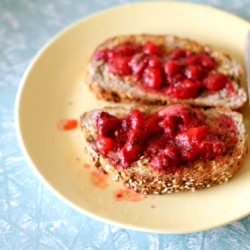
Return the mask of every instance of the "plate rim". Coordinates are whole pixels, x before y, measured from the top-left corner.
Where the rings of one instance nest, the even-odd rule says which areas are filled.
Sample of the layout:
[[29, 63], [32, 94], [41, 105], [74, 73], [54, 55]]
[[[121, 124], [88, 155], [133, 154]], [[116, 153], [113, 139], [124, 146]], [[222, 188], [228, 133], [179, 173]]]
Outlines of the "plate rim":
[[170, 6], [168, 5], [191, 6], [200, 8], [204, 10], [209, 9], [213, 11], [216, 11], [220, 14], [227, 15], [228, 17], [236, 19], [246, 25], [250, 25], [249, 21], [235, 14], [209, 5], [197, 3], [174, 1], [160, 1], [158, 0], [154, 2], [140, 2], [120, 4], [91, 13], [84, 17], [66, 26], [50, 38], [43, 44], [30, 62], [23, 75], [21, 78], [16, 94], [14, 108], [14, 116], [15, 130], [18, 144], [25, 159], [35, 176], [60, 200], [69, 207], [84, 215], [86, 215], [96, 220], [113, 225], [142, 232], [168, 234], [186, 234], [195, 233], [217, 228], [239, 220], [249, 215], [250, 211], [244, 214], [229, 220], [209, 226], [201, 227], [201, 229], [187, 230], [169, 230], [165, 228], [163, 229], [150, 229], [149, 226], [138, 226], [128, 223], [122, 223], [105, 217], [86, 210], [73, 202], [54, 187], [37, 168], [32, 158], [29, 154], [24, 141], [20, 121], [20, 108], [25, 85], [30, 73], [35, 65], [50, 46], [54, 44], [58, 40], [65, 34], [82, 23], [92, 19], [94, 19], [104, 14], [118, 10], [134, 6], [139, 7], [145, 5], [163, 5]]

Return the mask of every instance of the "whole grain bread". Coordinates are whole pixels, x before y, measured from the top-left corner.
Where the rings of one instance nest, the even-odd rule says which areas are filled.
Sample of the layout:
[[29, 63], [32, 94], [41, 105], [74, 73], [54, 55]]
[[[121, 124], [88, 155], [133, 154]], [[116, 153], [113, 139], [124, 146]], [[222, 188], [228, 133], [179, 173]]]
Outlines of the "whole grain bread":
[[[179, 172], [165, 174], [154, 170], [148, 166], [148, 162], [146, 158], [142, 158], [131, 164], [131, 166], [125, 169], [117, 168], [109, 164], [109, 160], [98, 153], [95, 149], [95, 143], [97, 134], [97, 130], [95, 126], [95, 118], [101, 111], [105, 111], [118, 117], [123, 117], [129, 112], [130, 108], [120, 107], [108, 107], [100, 110], [95, 110], [84, 113], [81, 117], [80, 123], [84, 136], [84, 143], [87, 154], [89, 155], [92, 161], [98, 169], [107, 173], [115, 180], [120, 182], [137, 192], [145, 194], [157, 194], [170, 193], [182, 191], [193, 191], [206, 188], [226, 182], [235, 175], [238, 169], [242, 166], [247, 150], [247, 146], [246, 133], [241, 114], [224, 108], [215, 108], [204, 110], [207, 117], [213, 117], [224, 114], [232, 118], [237, 128], [237, 135], [238, 139], [231, 151], [212, 160], [195, 160], [182, 167]], [[156, 111], [160, 108], [158, 107], [143, 106], [138, 108], [145, 113]]]
[[114, 102], [136, 102], [145, 104], [162, 105], [173, 103], [183, 103], [196, 106], [209, 107], [225, 107], [236, 110], [242, 107], [247, 99], [246, 93], [240, 85], [243, 73], [242, 67], [227, 54], [217, 51], [206, 45], [202, 45], [192, 40], [177, 37], [169, 35], [151, 35], [144, 34], [140, 35], [116, 36], [105, 41], [95, 49], [100, 50], [106, 48], [112, 48], [117, 45], [124, 42], [129, 42], [142, 44], [149, 40], [158, 45], [164, 46], [167, 51], [171, 51], [179, 47], [188, 49], [195, 52], [199, 52], [203, 51], [209, 54], [217, 62], [217, 66], [216, 70], [226, 75], [230, 79], [231, 79], [235, 94], [230, 96], [225, 88], [214, 93], [203, 93], [198, 97], [194, 99], [174, 99], [168, 96], [157, 93], [148, 93], [144, 91], [135, 83], [131, 77], [122, 78], [117, 75], [108, 73], [108, 65], [103, 60], [99, 61], [91, 57], [87, 69], [87, 82], [90, 88], [99, 99], [103, 99]]

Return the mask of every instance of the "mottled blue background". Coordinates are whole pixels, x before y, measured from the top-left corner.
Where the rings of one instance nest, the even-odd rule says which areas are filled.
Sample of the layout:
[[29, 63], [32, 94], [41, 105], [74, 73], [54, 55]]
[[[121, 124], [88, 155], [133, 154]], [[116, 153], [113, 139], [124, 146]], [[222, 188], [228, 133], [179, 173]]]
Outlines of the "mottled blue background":
[[[61, 29], [77, 20], [97, 11], [116, 5], [136, 1], [120, 0], [52, 0], [0, 0], [0, 249], [85, 249], [175, 249], [250, 249], [250, 216], [230, 225], [201, 233], [182, 235], [169, 235], [146, 233], [123, 229], [105, 224], [89, 218], [71, 209], [59, 200], [42, 184], [36, 178], [27, 164], [17, 144], [13, 114], [15, 97], [21, 77], [32, 58], [44, 44]], [[250, 21], [250, 0], [198, 0], [193, 2], [209, 4], [236, 14]]]

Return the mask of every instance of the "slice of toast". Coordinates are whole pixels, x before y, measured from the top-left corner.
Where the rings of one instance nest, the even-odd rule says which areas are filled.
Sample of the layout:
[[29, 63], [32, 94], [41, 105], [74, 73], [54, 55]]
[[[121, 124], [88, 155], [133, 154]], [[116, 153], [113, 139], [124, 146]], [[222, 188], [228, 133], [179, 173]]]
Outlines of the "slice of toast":
[[[235, 174], [242, 165], [247, 151], [247, 146], [246, 133], [241, 114], [224, 108], [214, 108], [205, 110], [200, 109], [209, 119], [223, 114], [232, 118], [234, 124], [236, 128], [237, 138], [237, 143], [234, 144], [232, 149], [225, 154], [210, 160], [211, 159], [201, 160], [197, 159], [189, 162], [182, 167], [179, 171], [170, 173], [157, 171], [149, 166], [147, 159], [141, 157], [126, 168], [120, 168], [111, 164], [108, 158], [98, 153], [95, 146], [97, 136], [96, 117], [103, 111], [120, 118], [126, 116], [129, 112], [131, 108], [119, 107], [107, 107], [100, 110], [95, 110], [82, 114], [80, 122], [84, 137], [84, 143], [86, 151], [97, 168], [109, 174], [113, 179], [122, 183], [137, 192], [145, 194], [157, 194], [170, 193], [182, 191], [193, 191], [206, 188], [226, 182], [235, 175]], [[159, 107], [142, 106], [138, 108], [145, 113], [157, 112]]]
[[247, 99], [246, 93], [240, 85], [243, 73], [242, 67], [228, 55], [212, 49], [210, 46], [203, 45], [191, 40], [168, 35], [149, 35], [143, 34], [141, 35], [119, 36], [111, 38], [107, 40], [97, 47], [95, 51], [101, 50], [107, 48], [113, 48], [119, 44], [124, 43], [130, 43], [143, 44], [149, 41], [151, 41], [160, 46], [164, 46], [165, 50], [170, 52], [178, 48], [183, 48], [197, 53], [202, 51], [210, 55], [216, 62], [216, 71], [222, 73], [231, 80], [234, 95], [229, 95], [226, 88], [220, 90], [213, 93], [211, 92], [205, 92], [193, 99], [176, 99], [158, 92], [148, 92], [135, 82], [134, 78], [128, 76], [122, 77], [116, 74], [109, 73], [107, 62], [100, 60], [96, 60], [94, 56], [92, 56], [88, 64], [87, 71], [87, 82], [90, 88], [99, 99], [103, 99], [114, 102], [137, 102], [145, 104], [162, 105], [173, 103], [181, 103], [204, 107], [226, 107], [234, 110], [242, 107]]

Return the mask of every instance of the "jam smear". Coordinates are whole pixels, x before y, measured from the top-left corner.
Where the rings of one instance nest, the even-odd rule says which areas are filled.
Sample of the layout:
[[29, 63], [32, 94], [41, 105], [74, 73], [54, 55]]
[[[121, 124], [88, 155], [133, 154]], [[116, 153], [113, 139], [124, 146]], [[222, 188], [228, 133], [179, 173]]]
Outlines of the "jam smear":
[[125, 188], [121, 188], [123, 189], [118, 189], [118, 190], [114, 192], [114, 197], [116, 201], [121, 201], [123, 200], [135, 202], [143, 200], [145, 197], [146, 196], [138, 193], [137, 193], [131, 189]]
[[91, 178], [92, 182], [96, 187], [101, 188], [105, 188], [109, 186], [108, 177], [108, 176], [104, 174], [99, 172], [100, 171], [92, 171], [91, 174]]
[[64, 119], [60, 121], [58, 125], [58, 128], [61, 130], [68, 131], [77, 129], [78, 125], [78, 120], [74, 119]]
[[146, 160], [148, 165], [156, 171], [166, 173], [173, 173], [178, 171], [190, 162], [198, 159], [203, 161], [212, 159], [225, 154], [231, 150], [237, 142], [237, 132], [236, 127], [232, 119], [228, 116], [224, 114], [219, 114], [213, 117], [207, 117], [204, 111], [181, 104], [173, 104], [154, 113], [144, 113], [137, 109], [132, 109], [126, 116], [119, 118], [106, 112], [100, 112], [96, 119], [97, 134], [95, 148], [100, 154], [109, 159], [110, 164], [117, 168], [128, 168], [135, 162], [139, 160]]
[[90, 165], [86, 163], [84, 163], [83, 166], [83, 168], [88, 169], [90, 168]]
[[121, 43], [112, 48], [108, 48], [96, 51], [93, 57], [95, 60], [107, 62], [108, 66], [108, 72], [123, 77], [129, 77], [143, 89], [147, 92], [156, 92], [177, 99], [186, 99], [199, 97], [204, 92], [214, 93], [226, 87], [229, 97], [233, 92], [233, 87], [228, 77], [217, 71], [218, 64], [212, 56], [204, 51], [196, 52], [182, 48], [177, 48], [171, 51], [167, 51], [162, 47], [151, 41], [148, 41], [143, 44], [139, 44], [128, 42]]

